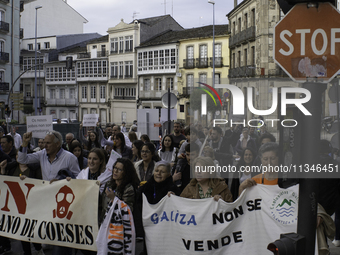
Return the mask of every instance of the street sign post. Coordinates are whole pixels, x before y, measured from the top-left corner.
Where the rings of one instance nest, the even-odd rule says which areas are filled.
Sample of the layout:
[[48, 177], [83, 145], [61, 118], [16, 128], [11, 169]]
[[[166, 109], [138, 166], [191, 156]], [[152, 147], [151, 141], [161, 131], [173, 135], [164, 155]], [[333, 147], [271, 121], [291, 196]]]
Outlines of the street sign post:
[[295, 5], [279, 23], [275, 26], [274, 33], [274, 58], [276, 62], [294, 81], [299, 82], [314, 81], [322, 83], [327, 83], [336, 76], [340, 68], [340, 12], [334, 6], [329, 3], [316, 3], [317, 7], [311, 8], [305, 3]]

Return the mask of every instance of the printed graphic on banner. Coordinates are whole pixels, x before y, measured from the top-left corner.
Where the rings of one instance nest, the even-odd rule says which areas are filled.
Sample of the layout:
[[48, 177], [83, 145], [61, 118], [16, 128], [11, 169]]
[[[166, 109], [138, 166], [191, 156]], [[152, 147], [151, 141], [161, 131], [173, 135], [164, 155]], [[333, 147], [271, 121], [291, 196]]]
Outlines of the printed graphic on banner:
[[257, 185], [244, 191], [240, 197], [233, 203], [227, 203], [221, 200], [217, 202], [212, 198], [202, 199], [188, 199], [175, 196], [165, 197], [156, 205], [149, 205], [144, 196], [143, 201], [143, 224], [145, 229], [147, 250], [151, 254], [195, 254], [199, 253], [212, 255], [217, 254], [268, 254], [267, 245], [280, 238], [281, 233], [296, 232], [297, 226], [296, 220], [298, 201], [298, 185], [294, 186], [288, 189], [281, 189], [277, 186]]
[[83, 180], [57, 181], [51, 184], [41, 180], [27, 178], [21, 181], [19, 177], [0, 176], [0, 210], [0, 235], [15, 239], [24, 241], [70, 247], [79, 249], [96, 251], [95, 239], [98, 233], [98, 211], [93, 209], [98, 207], [98, 197], [99, 187], [96, 181]]

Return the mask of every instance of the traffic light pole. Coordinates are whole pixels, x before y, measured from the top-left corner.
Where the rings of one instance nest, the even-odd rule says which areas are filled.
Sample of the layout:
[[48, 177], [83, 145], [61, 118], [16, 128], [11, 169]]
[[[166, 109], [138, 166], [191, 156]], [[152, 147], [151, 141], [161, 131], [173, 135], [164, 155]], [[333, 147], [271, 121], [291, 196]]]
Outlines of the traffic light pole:
[[[317, 221], [317, 207], [319, 184], [319, 180], [315, 178], [309, 178], [308, 173], [305, 173], [305, 177], [300, 179], [299, 194], [298, 217], [297, 233], [305, 237], [305, 242], [298, 243], [296, 254], [314, 255]], [[303, 132], [301, 132], [302, 147], [301, 164], [316, 165], [319, 161], [319, 153], [318, 149], [319, 147], [321, 127], [320, 123], [321, 117], [322, 94], [327, 89], [327, 84], [320, 83], [307, 82], [302, 85], [311, 92], [311, 99], [303, 105], [309, 110], [312, 115], [310, 116], [303, 115], [301, 123]]]

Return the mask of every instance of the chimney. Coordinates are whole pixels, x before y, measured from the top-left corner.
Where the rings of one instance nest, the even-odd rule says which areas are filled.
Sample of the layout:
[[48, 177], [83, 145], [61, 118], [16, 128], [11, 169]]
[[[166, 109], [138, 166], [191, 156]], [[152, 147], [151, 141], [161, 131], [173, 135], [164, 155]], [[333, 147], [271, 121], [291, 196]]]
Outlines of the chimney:
[[237, 0], [234, 0], [234, 8], [236, 8], [237, 4]]

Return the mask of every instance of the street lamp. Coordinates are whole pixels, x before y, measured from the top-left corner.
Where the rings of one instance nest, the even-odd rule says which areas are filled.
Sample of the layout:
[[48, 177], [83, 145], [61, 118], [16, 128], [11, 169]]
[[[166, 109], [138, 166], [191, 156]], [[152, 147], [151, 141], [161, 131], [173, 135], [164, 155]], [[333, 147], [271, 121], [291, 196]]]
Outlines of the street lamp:
[[35, 89], [34, 87], [35, 95], [34, 105], [35, 111], [35, 116], [39, 115], [38, 114], [38, 108], [37, 110], [38, 105], [37, 86], [37, 13], [38, 9], [42, 8], [42, 6], [36, 6], [35, 8], [36, 12], [35, 19]]
[[208, 0], [208, 4], [209, 3], [213, 5], [213, 78], [212, 87], [215, 88], [215, 12], [214, 8], [215, 2], [216, 1]]

